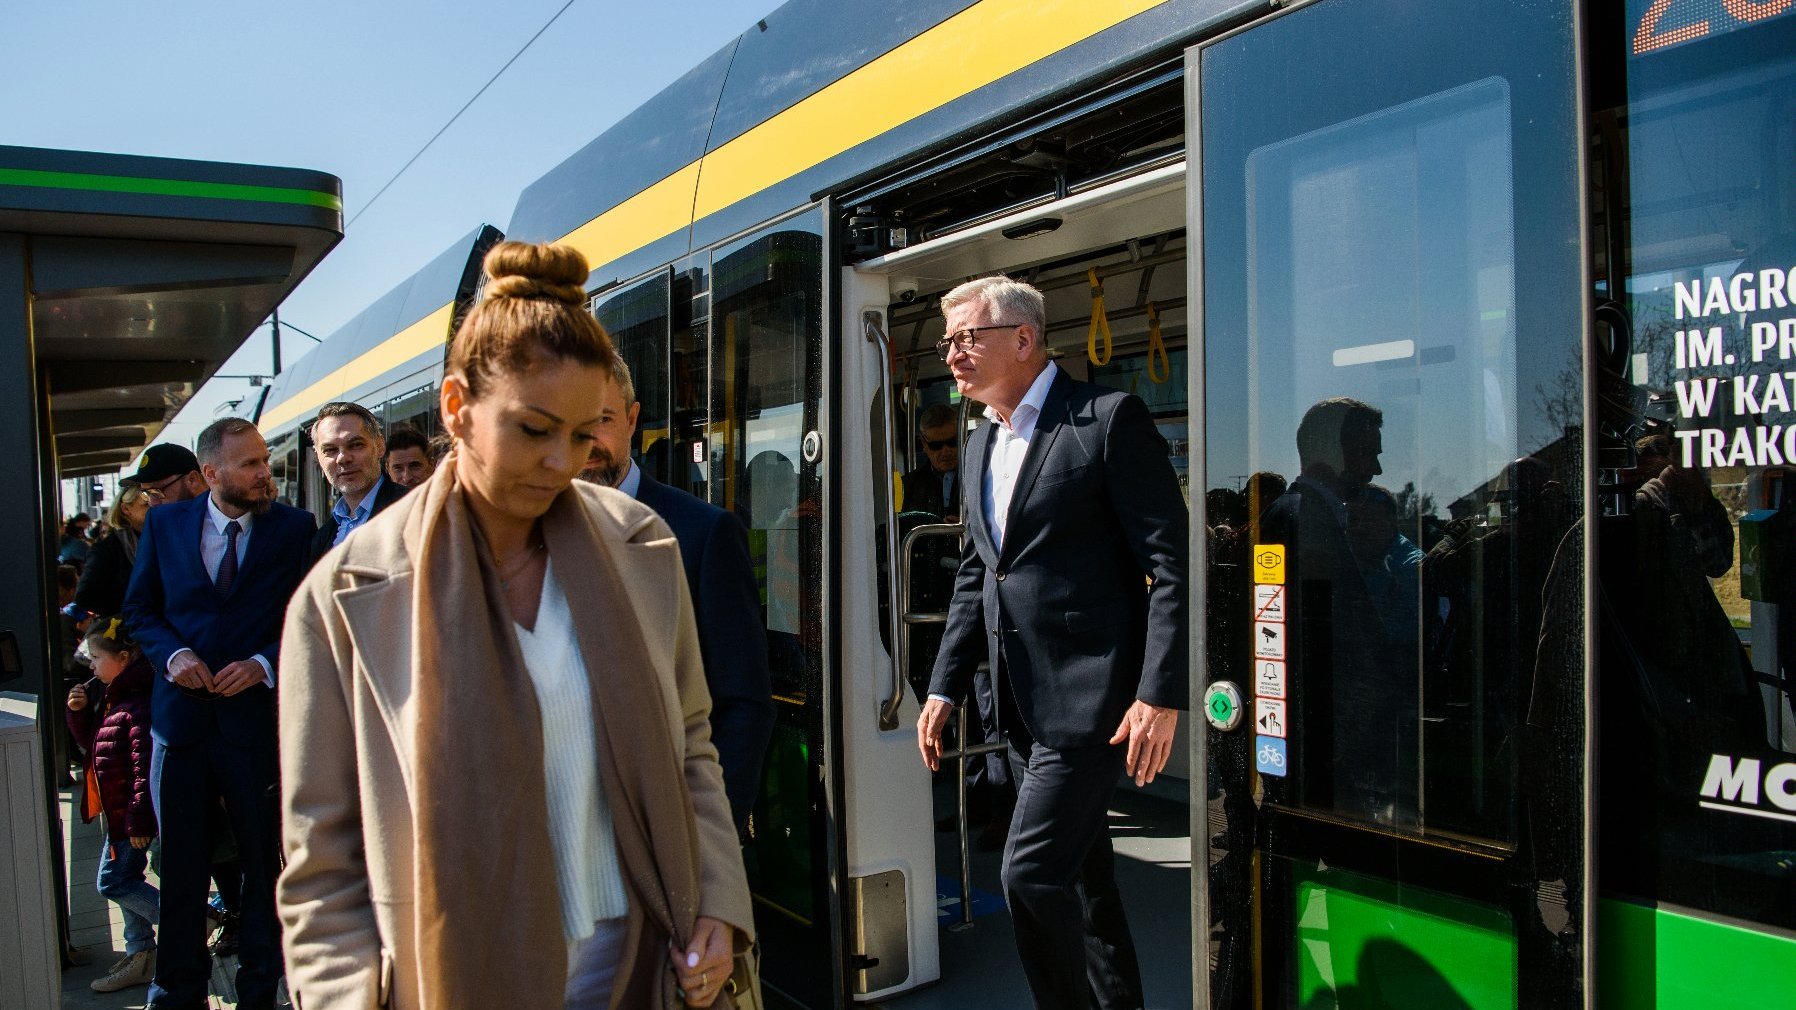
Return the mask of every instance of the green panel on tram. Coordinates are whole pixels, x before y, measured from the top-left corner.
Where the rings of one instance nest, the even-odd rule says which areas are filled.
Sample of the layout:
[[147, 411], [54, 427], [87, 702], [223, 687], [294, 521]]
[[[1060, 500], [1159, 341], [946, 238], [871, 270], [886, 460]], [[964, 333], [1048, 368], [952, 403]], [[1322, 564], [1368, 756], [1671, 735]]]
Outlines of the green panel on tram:
[[1511, 917], [1499, 909], [1411, 885], [1406, 886], [1336, 869], [1304, 869], [1293, 863], [1295, 942], [1291, 956], [1297, 965], [1299, 1005], [1372, 1006], [1390, 1008], [1464, 1007], [1468, 1010], [1513, 1010], [1518, 1004], [1518, 949]]
[[772, 907], [800, 923], [810, 925], [813, 899], [813, 859], [809, 841], [810, 749], [804, 729], [790, 724], [776, 726], [765, 758], [762, 787], [755, 806], [755, 830], [744, 851], [751, 888], [761, 904]]
[[1600, 1005], [1606, 1008], [1651, 1008], [1655, 1010], [1759, 1010], [1796, 1004], [1791, 982], [1796, 976], [1796, 938], [1765, 933], [1739, 926], [1613, 900], [1603, 900], [1598, 908], [1598, 927], [1607, 945], [1599, 956], [1598, 988]]

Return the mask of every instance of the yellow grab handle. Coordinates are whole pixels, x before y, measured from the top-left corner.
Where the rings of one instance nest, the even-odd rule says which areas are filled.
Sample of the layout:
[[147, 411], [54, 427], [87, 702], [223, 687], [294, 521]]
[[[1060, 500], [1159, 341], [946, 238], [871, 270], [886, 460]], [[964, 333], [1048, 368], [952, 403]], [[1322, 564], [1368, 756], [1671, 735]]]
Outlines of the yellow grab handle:
[[1169, 355], [1163, 339], [1159, 315], [1156, 304], [1150, 301], [1147, 306], [1149, 322], [1149, 343], [1147, 365], [1148, 377], [1156, 384], [1163, 384], [1170, 378], [1171, 372]]
[[[1092, 365], [1100, 367], [1108, 363], [1112, 356], [1113, 340], [1111, 328], [1106, 315], [1103, 289], [1095, 266], [1087, 272], [1092, 291], [1092, 312], [1087, 341], [1088, 357]], [[1101, 332], [1103, 349], [1100, 356], [1097, 344]]]

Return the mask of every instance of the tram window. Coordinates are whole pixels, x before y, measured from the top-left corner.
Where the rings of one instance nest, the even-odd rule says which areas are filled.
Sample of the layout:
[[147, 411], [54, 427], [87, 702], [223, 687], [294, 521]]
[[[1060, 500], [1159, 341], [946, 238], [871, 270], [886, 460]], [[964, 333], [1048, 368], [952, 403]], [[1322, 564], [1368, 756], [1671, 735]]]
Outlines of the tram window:
[[[641, 282], [606, 293], [595, 300], [593, 311], [630, 370], [640, 408], [636, 450], [643, 470], [656, 480], [669, 484], [675, 456], [683, 457], [670, 440], [672, 434], [668, 382], [670, 282], [668, 273], [664, 270]], [[676, 485], [686, 489], [690, 482], [680, 482]]]
[[1187, 374], [1188, 356], [1186, 347], [1168, 349], [1166, 361], [1162, 363], [1151, 358], [1149, 353], [1116, 356], [1105, 365], [1091, 367], [1090, 381], [1135, 394], [1143, 400], [1156, 420], [1156, 426], [1169, 445], [1171, 459], [1182, 490], [1189, 502], [1189, 428], [1186, 420], [1189, 411]]
[[1626, 172], [1627, 206], [1605, 208], [1625, 224], [1626, 245], [1609, 278], [1631, 321], [1631, 338], [1605, 377], [1629, 394], [1605, 400], [1625, 468], [1605, 475], [1601, 526], [1600, 682], [1601, 884], [1611, 894], [1796, 929], [1796, 716], [1796, 498], [1791, 492], [1796, 346], [1796, 35], [1796, 19], [1740, 20], [1736, 13], [1775, 13], [1787, 5], [1687, 5], [1707, 12], [1706, 30], [1671, 43], [1641, 45], [1686, 23], [1685, 4], [1658, 2], [1632, 15], [1625, 37], [1609, 41], [1627, 55], [1625, 107], [1598, 114], [1617, 130], [1616, 169]]
[[[1575, 339], [1534, 320], [1577, 318], [1575, 257], [1555, 270], [1518, 259], [1520, 235], [1570, 208], [1529, 206], [1511, 129], [1520, 107], [1508, 80], [1494, 75], [1430, 92], [1400, 80], [1367, 82], [1402, 96], [1367, 113], [1364, 95], [1272, 111], [1252, 125], [1234, 115], [1219, 144], [1206, 129], [1205, 176], [1206, 200], [1206, 373], [1212, 614], [1210, 666], [1285, 705], [1281, 766], [1263, 778], [1270, 803], [1387, 832], [1508, 850], [1520, 843], [1518, 786], [1530, 698], [1541, 672], [1537, 631], [1555, 552], [1577, 512], [1568, 500], [1581, 485], [1578, 421], [1543, 416], [1530, 402], [1545, 376], [1580, 368]], [[1284, 624], [1258, 622], [1248, 559], [1253, 544], [1285, 545]], [[1577, 585], [1575, 565], [1558, 577]]]

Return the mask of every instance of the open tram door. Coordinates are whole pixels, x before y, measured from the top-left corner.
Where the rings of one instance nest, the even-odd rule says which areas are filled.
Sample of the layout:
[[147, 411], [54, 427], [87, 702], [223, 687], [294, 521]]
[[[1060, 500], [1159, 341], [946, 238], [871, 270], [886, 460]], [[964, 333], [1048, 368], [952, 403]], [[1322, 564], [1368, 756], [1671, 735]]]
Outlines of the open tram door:
[[1586, 299], [1576, 7], [1495, 0], [1316, 0], [1202, 44], [1187, 53], [1190, 235], [1194, 418], [1193, 568], [1203, 616], [1193, 636], [1193, 714], [1210, 722], [1196, 753], [1209, 787], [1193, 797], [1195, 924], [1195, 989], [1213, 1008], [1326, 1007], [1528, 1008], [1588, 1005], [1587, 551], [1580, 524], [1587, 495]]

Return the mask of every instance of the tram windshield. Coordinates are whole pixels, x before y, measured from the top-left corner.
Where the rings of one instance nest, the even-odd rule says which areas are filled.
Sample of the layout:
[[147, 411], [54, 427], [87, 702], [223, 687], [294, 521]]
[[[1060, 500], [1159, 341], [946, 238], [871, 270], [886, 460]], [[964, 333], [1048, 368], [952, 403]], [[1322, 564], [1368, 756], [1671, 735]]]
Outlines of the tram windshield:
[[1597, 127], [1610, 157], [1605, 204], [1616, 227], [1605, 291], [1624, 336], [1598, 382], [1617, 394], [1604, 398], [1606, 464], [1602, 479], [1600, 635], [1603, 811], [1603, 887], [1623, 897], [1796, 929], [1796, 714], [1791, 704], [1796, 655], [1796, 354], [1796, 19], [1790, 3], [1629, 3], [1625, 107], [1598, 114]]

